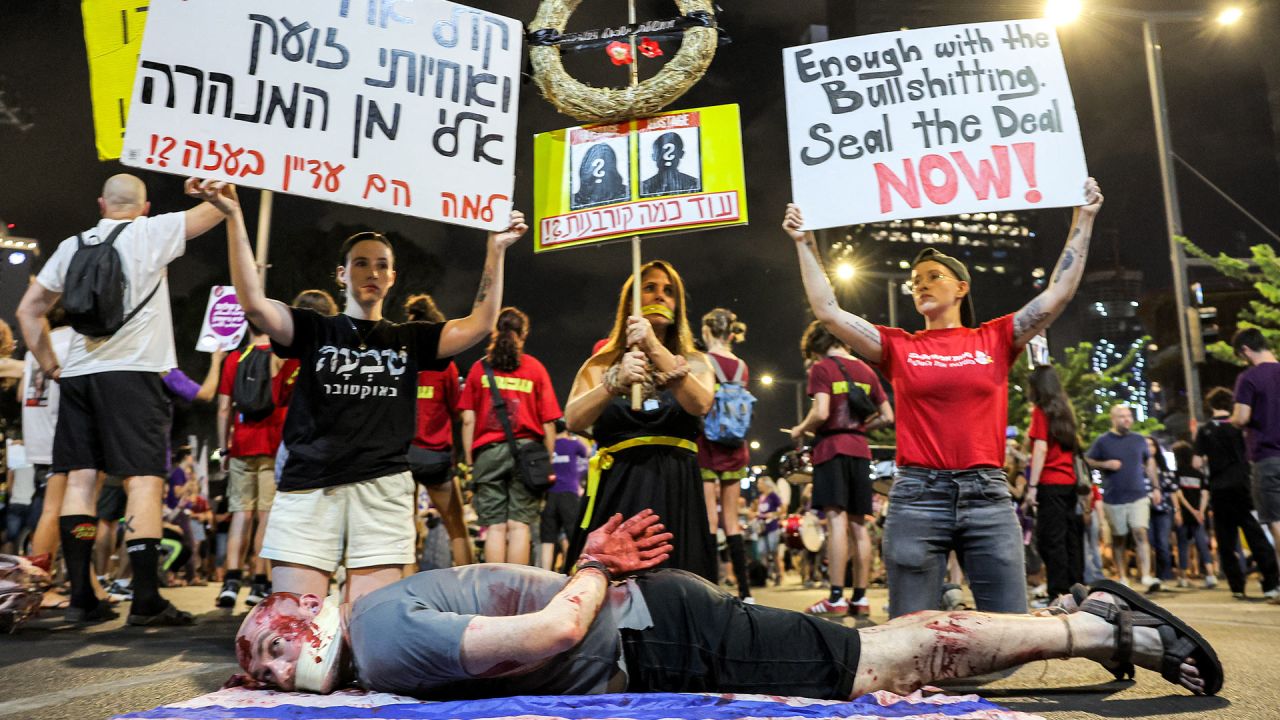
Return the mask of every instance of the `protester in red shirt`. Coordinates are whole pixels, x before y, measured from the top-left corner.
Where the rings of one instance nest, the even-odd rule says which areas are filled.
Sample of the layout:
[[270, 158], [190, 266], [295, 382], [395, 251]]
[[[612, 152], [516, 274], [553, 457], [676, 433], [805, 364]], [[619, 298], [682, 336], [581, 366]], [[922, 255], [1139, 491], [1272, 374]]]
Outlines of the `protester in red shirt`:
[[1023, 346], [1052, 323], [1073, 297], [1082, 276], [1093, 223], [1103, 200], [1095, 180], [1089, 179], [1082, 190], [1085, 204], [1076, 210], [1071, 233], [1046, 289], [1016, 313], [975, 326], [969, 272], [962, 262], [928, 247], [912, 261], [911, 286], [916, 310], [924, 317], [925, 329], [917, 333], [875, 325], [838, 307], [812, 232], [806, 232], [800, 208], [789, 204], [782, 227], [795, 240], [808, 299], [815, 316], [856, 353], [877, 366], [894, 387], [897, 425], [897, 470], [885, 526], [884, 553], [892, 617], [939, 607], [948, 552], [955, 550], [969, 580], [979, 611], [1026, 612], [1027, 602], [1021, 534], [1003, 470], [1008, 370]]
[[462, 439], [466, 464], [472, 467], [475, 492], [473, 503], [480, 525], [487, 527], [484, 548], [486, 562], [529, 563], [531, 548], [530, 524], [539, 518], [541, 498], [528, 489], [518, 475], [501, 420], [493, 407], [494, 399], [484, 365], [488, 364], [492, 371], [518, 445], [539, 442], [545, 444], [549, 457], [554, 455], [555, 432], [554, 421], [563, 415], [544, 365], [522, 350], [529, 333], [528, 317], [517, 308], [507, 307], [501, 311], [485, 357], [470, 368], [459, 404], [462, 415]]
[[1080, 514], [1073, 454], [1079, 449], [1078, 430], [1074, 411], [1055, 370], [1050, 365], [1040, 365], [1031, 372], [1028, 381], [1028, 397], [1033, 404], [1031, 423], [1027, 433], [1032, 445], [1029, 485], [1024, 502], [1026, 506], [1036, 508], [1036, 535], [1037, 549], [1045, 564], [1047, 589], [1051, 598], [1067, 593], [1073, 584], [1083, 582], [1084, 566], [1083, 548], [1084, 524]]
[[215, 603], [220, 608], [234, 608], [243, 582], [241, 563], [245, 539], [252, 533], [250, 553], [253, 574], [246, 603], [253, 606], [269, 595], [268, 564], [259, 554], [275, 492], [275, 456], [281, 441], [285, 410], [277, 405], [261, 418], [246, 417], [241, 409], [233, 406], [237, 382], [246, 382], [244, 370], [257, 367], [249, 360], [253, 353], [261, 353], [267, 356], [266, 362], [258, 369], [272, 373], [262, 381], [273, 385], [282, 361], [271, 353], [270, 338], [250, 323], [250, 342], [243, 348], [231, 352], [224, 361], [218, 393], [218, 438], [224, 457], [229, 456], [228, 503], [232, 516], [227, 547], [224, 583]]
[[[449, 538], [454, 566], [474, 563], [473, 549], [463, 516], [463, 501], [459, 484], [454, 473], [453, 420], [457, 413], [460, 393], [460, 374], [456, 365], [450, 362], [444, 370], [421, 370], [418, 375], [416, 432], [408, 453], [410, 469], [415, 481], [426, 489], [432, 506], [439, 512]], [[408, 298], [404, 307], [408, 321], [444, 322], [445, 318], [429, 294], [418, 294]]]

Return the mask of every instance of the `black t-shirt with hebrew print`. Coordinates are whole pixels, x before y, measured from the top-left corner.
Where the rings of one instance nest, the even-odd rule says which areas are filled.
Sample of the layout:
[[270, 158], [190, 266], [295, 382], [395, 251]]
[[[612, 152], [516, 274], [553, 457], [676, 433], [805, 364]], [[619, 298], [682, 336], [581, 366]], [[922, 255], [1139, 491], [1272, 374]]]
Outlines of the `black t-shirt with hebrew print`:
[[282, 436], [290, 454], [279, 480], [279, 489], [284, 491], [329, 487], [372, 479], [408, 470], [406, 455], [415, 431], [416, 395], [418, 371], [444, 369], [450, 360], [436, 357], [443, 324], [421, 322], [397, 323], [354, 319], [344, 314], [327, 317], [306, 309], [291, 309], [295, 333], [290, 347], [272, 343], [276, 356], [300, 359], [300, 369]]

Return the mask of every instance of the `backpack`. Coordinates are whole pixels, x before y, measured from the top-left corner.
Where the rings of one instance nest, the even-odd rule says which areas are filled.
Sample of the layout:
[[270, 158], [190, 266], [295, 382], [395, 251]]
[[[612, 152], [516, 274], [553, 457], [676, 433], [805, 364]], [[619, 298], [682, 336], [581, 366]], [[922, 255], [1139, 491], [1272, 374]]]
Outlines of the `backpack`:
[[831, 359], [846, 382], [846, 401], [848, 405], [850, 420], [861, 425], [866, 423], [866, 419], [880, 412], [878, 408], [863, 388], [853, 382], [839, 358], [832, 357]]
[[256, 422], [268, 418], [275, 408], [272, 398], [271, 354], [263, 351], [254, 352], [255, 348], [251, 344], [243, 352], [238, 359], [232, 394], [232, 406], [245, 422]]
[[64, 284], [62, 303], [70, 326], [77, 332], [88, 337], [107, 337], [113, 335], [132, 319], [151, 299], [160, 287], [160, 281], [130, 313], [124, 314], [124, 305], [128, 284], [125, 278], [119, 254], [113, 243], [130, 223], [125, 222], [116, 226], [101, 244], [87, 245], [82, 234], [77, 235], [78, 246], [69, 263]]
[[716, 375], [718, 383], [714, 395], [712, 408], [704, 418], [704, 435], [708, 441], [732, 447], [741, 446], [745, 440], [750, 428], [753, 406], [757, 399], [742, 385], [742, 377], [746, 364], [739, 360], [732, 380], [727, 379], [718, 361], [712, 358], [708, 358]]

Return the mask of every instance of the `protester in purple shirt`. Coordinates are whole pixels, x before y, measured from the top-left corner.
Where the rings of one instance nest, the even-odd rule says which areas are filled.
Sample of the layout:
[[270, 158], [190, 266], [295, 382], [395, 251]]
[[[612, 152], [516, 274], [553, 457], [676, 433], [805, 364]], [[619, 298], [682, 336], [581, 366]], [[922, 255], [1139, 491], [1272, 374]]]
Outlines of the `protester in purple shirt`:
[[[591, 452], [586, 443], [575, 434], [568, 432], [564, 419], [555, 420], [557, 434], [552, 465], [555, 481], [547, 494], [541, 517], [539, 568], [552, 569], [557, 547], [563, 552], [567, 546], [567, 538], [571, 535], [573, 526], [579, 516], [582, 481]], [[566, 540], [560, 540], [562, 533]]]
[[[1234, 407], [1230, 420], [1231, 424], [1246, 431], [1249, 457], [1253, 464], [1253, 492], [1259, 521], [1269, 526], [1273, 538], [1280, 537], [1280, 365], [1258, 328], [1249, 328], [1238, 332], [1233, 338], [1232, 345], [1237, 355], [1251, 366], [1238, 376], [1234, 396]], [[1274, 598], [1280, 604], [1280, 594]]]

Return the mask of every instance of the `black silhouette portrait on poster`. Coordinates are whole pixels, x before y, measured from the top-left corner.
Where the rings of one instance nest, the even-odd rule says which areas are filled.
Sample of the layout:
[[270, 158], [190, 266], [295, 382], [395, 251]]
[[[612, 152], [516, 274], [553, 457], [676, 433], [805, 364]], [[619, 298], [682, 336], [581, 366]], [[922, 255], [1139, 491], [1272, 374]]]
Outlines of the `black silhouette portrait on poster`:
[[699, 192], [702, 188], [702, 175], [699, 128], [695, 126], [669, 130], [641, 132], [639, 152], [641, 168], [641, 197], [651, 197]]

